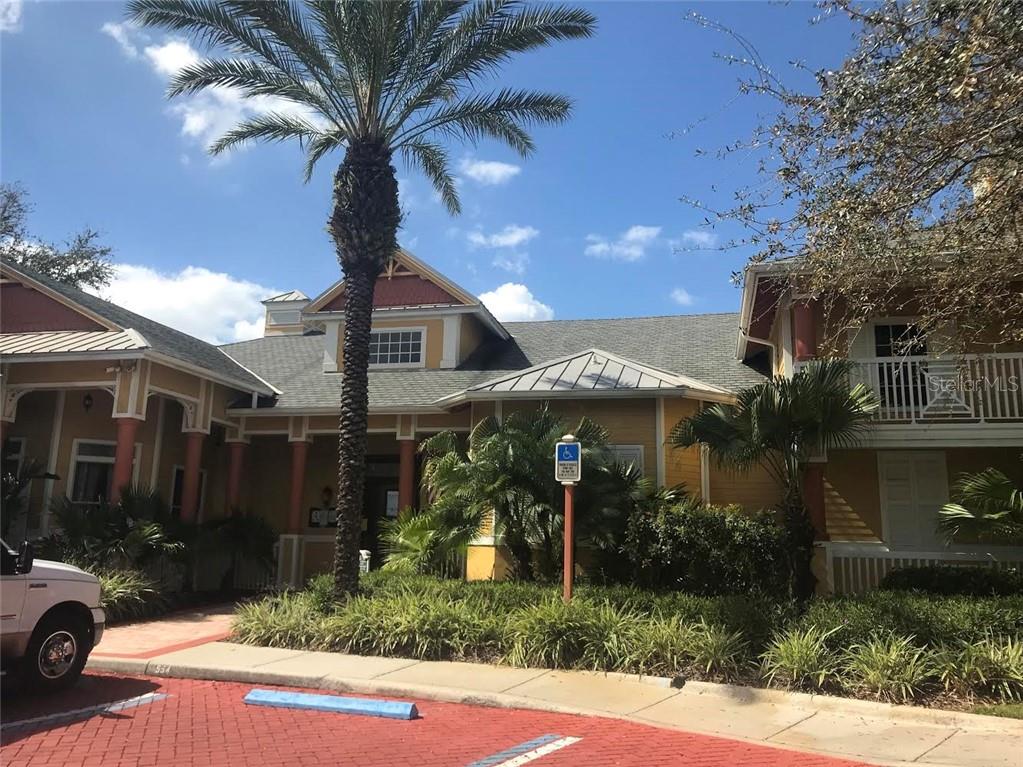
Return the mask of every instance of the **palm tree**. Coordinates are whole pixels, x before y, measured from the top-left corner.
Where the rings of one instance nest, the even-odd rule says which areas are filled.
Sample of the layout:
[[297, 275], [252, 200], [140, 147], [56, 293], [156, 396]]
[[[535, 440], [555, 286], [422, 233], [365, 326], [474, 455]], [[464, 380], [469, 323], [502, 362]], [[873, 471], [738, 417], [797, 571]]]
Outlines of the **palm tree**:
[[852, 447], [861, 439], [878, 404], [876, 396], [861, 384], [850, 389], [848, 381], [851, 363], [834, 359], [809, 361], [790, 378], [778, 377], [739, 392], [734, 403], [713, 405], [680, 422], [672, 431], [670, 441], [680, 449], [697, 444], [706, 445], [718, 465], [735, 471], [746, 472], [757, 466], [764, 466], [783, 489], [783, 518], [792, 540], [794, 589], [799, 596], [808, 596], [814, 586], [809, 564], [812, 555], [813, 529], [809, 522], [803, 498], [804, 470], [807, 459], [832, 447]]
[[989, 468], [974, 474], [964, 473], [957, 478], [952, 494], [956, 501], [943, 506], [939, 513], [939, 529], [949, 544], [960, 535], [978, 540], [1012, 545], [1023, 543], [1023, 490], [1004, 473], [994, 468]]
[[562, 40], [590, 36], [596, 21], [588, 11], [554, 6], [528, 6], [514, 0], [484, 0], [475, 3], [395, 0], [131, 0], [128, 15], [136, 24], [189, 34], [216, 55], [179, 71], [170, 82], [169, 95], [193, 94], [209, 88], [232, 88], [247, 97], [277, 97], [305, 109], [308, 117], [281, 110], [252, 117], [220, 137], [209, 149], [215, 155], [247, 142], [297, 140], [306, 153], [305, 175], [308, 180], [316, 163], [333, 150], [343, 149], [345, 155], [334, 177], [333, 206], [328, 225], [345, 279], [346, 300], [339, 438], [338, 524], [334, 568], [336, 594], [351, 594], [358, 588], [358, 552], [367, 432], [368, 390], [368, 350], [375, 281], [396, 250], [401, 216], [393, 157], [398, 152], [406, 164], [425, 173], [453, 215], [461, 206], [443, 139], [474, 143], [486, 137], [502, 141], [524, 156], [533, 152], [530, 125], [561, 122], [569, 116], [572, 102], [560, 95], [507, 88], [484, 92], [478, 88], [514, 55]]

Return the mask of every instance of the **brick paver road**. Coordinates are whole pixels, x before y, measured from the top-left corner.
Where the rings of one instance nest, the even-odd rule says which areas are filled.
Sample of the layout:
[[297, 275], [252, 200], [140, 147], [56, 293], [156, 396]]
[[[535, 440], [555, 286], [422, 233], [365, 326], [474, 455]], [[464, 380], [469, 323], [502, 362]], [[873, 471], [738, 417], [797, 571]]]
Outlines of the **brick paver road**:
[[[420, 718], [411, 722], [246, 705], [241, 699], [253, 686], [247, 684], [89, 674], [69, 693], [45, 699], [3, 700], [0, 760], [4, 767], [72, 765], [115, 767], [162, 765], [299, 767], [305, 765], [368, 767], [464, 767], [478, 762], [495, 766], [526, 764], [511, 757], [489, 762], [486, 758], [546, 734], [581, 740], [529, 762], [530, 767], [641, 765], [648, 767], [667, 765], [773, 767], [853, 767], [853, 762], [608, 719], [424, 701], [418, 703]], [[80, 715], [77, 720], [46, 720], [26, 725], [25, 720], [141, 697], [154, 702], [120, 710]]]

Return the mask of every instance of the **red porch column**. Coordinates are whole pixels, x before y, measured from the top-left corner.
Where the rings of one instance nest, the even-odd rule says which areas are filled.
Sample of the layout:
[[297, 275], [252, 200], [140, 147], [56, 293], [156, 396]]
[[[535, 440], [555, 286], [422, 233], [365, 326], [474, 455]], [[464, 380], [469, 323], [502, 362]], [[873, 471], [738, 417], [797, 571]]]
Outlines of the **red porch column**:
[[814, 311], [815, 301], [811, 300], [802, 300], [794, 303], [792, 308], [793, 312], [794, 347], [796, 361], [803, 361], [814, 358], [817, 353], [817, 337]]
[[118, 502], [125, 486], [131, 485], [136, 433], [140, 421], [134, 418], [127, 417], [115, 418], [117, 426], [117, 434], [111, 492], [111, 500], [114, 504]]
[[399, 439], [399, 475], [398, 500], [399, 510], [416, 506], [415, 490], [416, 440], [412, 439]]
[[824, 481], [824, 463], [807, 463], [804, 468], [804, 501], [810, 520], [815, 532], [815, 540], [824, 541], [829, 539], [826, 521]]
[[227, 503], [226, 513], [230, 515], [236, 512], [240, 506], [241, 482], [247, 443], [238, 441], [228, 443], [229, 451], [229, 460], [226, 503]]
[[305, 440], [291, 441], [291, 486], [288, 517], [288, 533], [294, 534], [301, 533], [304, 528], [302, 521], [302, 504], [309, 442]]
[[203, 444], [206, 436], [203, 432], [192, 431], [186, 433], [186, 449], [181, 501], [181, 520], [190, 522], [195, 520], [198, 510], [200, 483], [200, 470]]

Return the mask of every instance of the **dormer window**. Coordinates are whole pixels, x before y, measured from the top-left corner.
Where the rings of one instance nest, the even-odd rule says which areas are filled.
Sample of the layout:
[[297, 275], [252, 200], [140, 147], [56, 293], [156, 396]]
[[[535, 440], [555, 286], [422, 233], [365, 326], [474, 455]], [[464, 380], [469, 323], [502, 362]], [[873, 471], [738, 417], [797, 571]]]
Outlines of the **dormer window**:
[[377, 331], [373, 331], [370, 336], [369, 353], [369, 365], [381, 367], [388, 366], [397, 367], [424, 366], [423, 349], [424, 330], [420, 328], [409, 328]]

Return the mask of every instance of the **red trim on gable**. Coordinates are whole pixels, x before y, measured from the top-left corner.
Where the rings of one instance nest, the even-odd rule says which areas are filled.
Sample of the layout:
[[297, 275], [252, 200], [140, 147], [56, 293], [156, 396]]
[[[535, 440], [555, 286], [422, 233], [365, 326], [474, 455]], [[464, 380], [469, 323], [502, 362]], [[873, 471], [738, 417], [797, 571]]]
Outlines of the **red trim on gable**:
[[0, 333], [19, 333], [69, 330], [80, 331], [95, 331], [108, 329], [89, 318], [38, 291], [18, 283], [5, 283], [0, 286]]
[[[389, 278], [385, 276], [378, 277], [375, 287], [373, 307], [379, 308], [444, 304], [460, 304], [464, 303], [432, 282], [417, 275], [402, 275]], [[325, 304], [319, 311], [344, 311], [345, 295], [343, 291], [341, 294]]]

